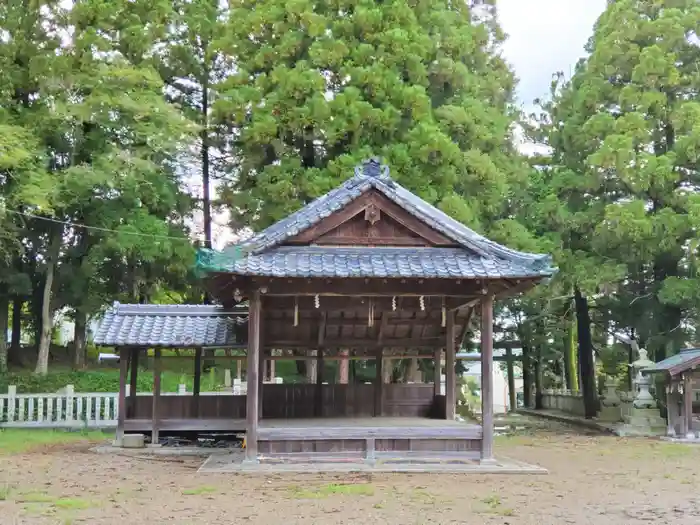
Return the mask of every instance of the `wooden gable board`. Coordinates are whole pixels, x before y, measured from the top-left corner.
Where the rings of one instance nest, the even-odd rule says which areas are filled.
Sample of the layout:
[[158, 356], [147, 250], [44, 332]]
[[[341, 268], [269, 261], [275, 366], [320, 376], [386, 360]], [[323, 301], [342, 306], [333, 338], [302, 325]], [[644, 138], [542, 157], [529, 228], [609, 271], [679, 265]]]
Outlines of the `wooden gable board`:
[[315, 244], [322, 245], [399, 246], [457, 247], [458, 244], [418, 219], [376, 190], [370, 190], [346, 206], [295, 236], [287, 240], [284, 244], [293, 245], [302, 245]]

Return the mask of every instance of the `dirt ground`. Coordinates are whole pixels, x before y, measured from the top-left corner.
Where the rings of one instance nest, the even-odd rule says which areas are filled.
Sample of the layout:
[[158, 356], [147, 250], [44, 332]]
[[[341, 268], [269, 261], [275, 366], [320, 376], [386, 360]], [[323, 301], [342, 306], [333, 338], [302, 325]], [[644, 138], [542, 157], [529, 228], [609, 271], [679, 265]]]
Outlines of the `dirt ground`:
[[700, 479], [696, 473], [700, 457], [700, 446], [676, 445], [647, 440], [581, 434], [579, 430], [552, 424], [539, 423], [524, 433], [498, 439], [496, 454], [533, 463], [549, 469], [549, 475], [458, 475], [450, 474], [288, 475], [261, 476], [197, 474], [202, 459], [141, 459], [90, 453], [88, 444], [61, 445], [18, 455], [0, 456], [0, 524], [86, 524], [90, 525], [157, 524], [331, 524], [436, 524], [567, 525], [685, 524], [700, 523]]

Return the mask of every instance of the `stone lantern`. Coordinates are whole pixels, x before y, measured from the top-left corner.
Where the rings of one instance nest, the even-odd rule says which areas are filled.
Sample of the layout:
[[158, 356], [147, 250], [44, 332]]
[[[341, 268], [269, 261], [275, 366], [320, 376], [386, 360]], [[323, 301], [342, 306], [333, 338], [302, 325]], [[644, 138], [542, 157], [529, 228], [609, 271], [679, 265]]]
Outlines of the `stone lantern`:
[[639, 349], [639, 358], [630, 365], [636, 372], [635, 380], [636, 390], [635, 398], [633, 402], [633, 407], [641, 409], [652, 409], [656, 408], [656, 403], [650, 391], [651, 383], [651, 379], [649, 375], [644, 375], [642, 371], [655, 365], [655, 363], [648, 359], [648, 355], [646, 349]]

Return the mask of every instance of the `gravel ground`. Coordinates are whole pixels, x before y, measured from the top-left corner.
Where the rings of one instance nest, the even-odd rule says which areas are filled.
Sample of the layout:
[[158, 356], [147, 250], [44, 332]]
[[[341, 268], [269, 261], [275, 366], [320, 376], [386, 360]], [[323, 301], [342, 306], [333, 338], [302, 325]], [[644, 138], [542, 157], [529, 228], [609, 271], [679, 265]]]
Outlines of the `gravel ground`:
[[91, 525], [154, 524], [317, 524], [431, 524], [570, 525], [685, 524], [700, 523], [700, 479], [696, 473], [700, 458], [700, 446], [662, 443], [658, 441], [583, 434], [578, 430], [556, 424], [527, 421], [527, 430], [497, 440], [496, 454], [547, 467], [550, 475], [459, 475], [447, 474], [295, 475], [252, 476], [229, 474], [197, 474], [202, 458], [158, 458], [142, 459], [117, 455], [98, 455], [89, 451], [90, 445], [85, 443], [49, 447], [22, 454], [0, 456], [0, 524], [87, 524]]

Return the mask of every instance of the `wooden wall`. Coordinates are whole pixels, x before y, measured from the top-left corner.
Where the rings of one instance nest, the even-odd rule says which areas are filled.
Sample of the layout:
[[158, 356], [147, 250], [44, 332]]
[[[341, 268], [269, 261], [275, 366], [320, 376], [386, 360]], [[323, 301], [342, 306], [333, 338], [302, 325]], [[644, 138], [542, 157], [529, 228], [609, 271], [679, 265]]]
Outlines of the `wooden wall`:
[[[246, 417], [246, 396], [229, 396], [200, 394], [198, 411], [195, 405], [197, 399], [193, 396], [162, 395], [159, 400], [159, 419], [214, 419], [219, 418], [242, 419]], [[444, 396], [438, 396], [437, 402], [433, 397], [433, 384], [383, 384], [382, 389], [382, 416], [405, 417], [444, 417]], [[290, 419], [315, 417], [317, 386], [308, 384], [265, 384], [262, 389], [263, 419]], [[321, 386], [322, 404], [322, 417], [374, 417], [374, 385], [350, 385], [334, 384]], [[135, 411], [128, 414], [128, 419], [152, 419], [152, 396], [140, 396], [136, 397]], [[127, 399], [128, 407], [131, 399]]]

